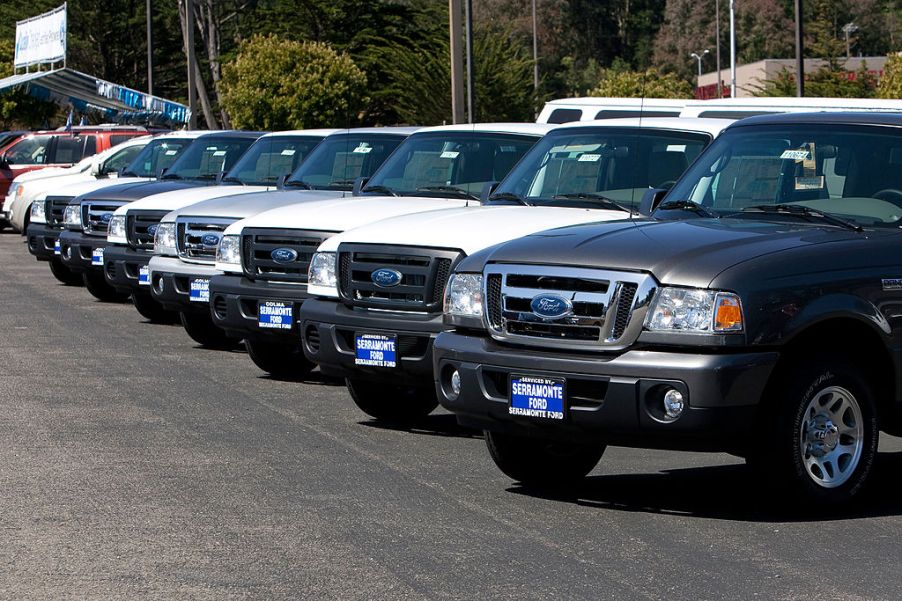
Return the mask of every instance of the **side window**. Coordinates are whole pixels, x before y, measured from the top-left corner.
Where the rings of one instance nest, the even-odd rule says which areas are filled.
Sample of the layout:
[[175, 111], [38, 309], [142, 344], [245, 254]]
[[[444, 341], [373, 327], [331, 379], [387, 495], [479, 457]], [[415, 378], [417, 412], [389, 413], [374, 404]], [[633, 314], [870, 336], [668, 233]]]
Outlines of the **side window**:
[[82, 154], [82, 158], [92, 156], [97, 153], [97, 143], [96, 136], [92, 135], [84, 136], [84, 149]]
[[53, 137], [51, 136], [39, 136], [24, 139], [13, 145], [5, 154], [6, 161], [11, 165], [28, 165], [45, 164], [49, 162], [49, 147]]
[[77, 162], [83, 158], [82, 154], [84, 146], [84, 139], [80, 137], [70, 136], [57, 136], [57, 139], [52, 162], [59, 164], [69, 164]]
[[114, 134], [110, 136], [110, 147], [113, 147], [135, 137], [132, 135], [128, 135]]
[[549, 115], [547, 123], [552, 124], [561, 124], [580, 120], [582, 116], [582, 111], [579, 109], [556, 109]]
[[102, 166], [101, 173], [105, 175], [112, 174], [127, 166], [133, 161], [143, 148], [141, 145], [135, 145], [123, 149], [113, 154]]

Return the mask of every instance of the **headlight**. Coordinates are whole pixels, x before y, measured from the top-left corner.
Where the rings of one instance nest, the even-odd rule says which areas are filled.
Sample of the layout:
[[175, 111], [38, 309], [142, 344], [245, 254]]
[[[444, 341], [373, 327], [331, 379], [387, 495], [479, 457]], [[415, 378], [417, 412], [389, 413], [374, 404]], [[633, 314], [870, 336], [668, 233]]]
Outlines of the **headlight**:
[[176, 226], [173, 221], [168, 223], [160, 223], [157, 228], [154, 238], [154, 250], [155, 254], [169, 255], [173, 256], [177, 255], [176, 242]]
[[482, 274], [462, 273], [454, 273], [451, 277], [447, 286], [444, 301], [444, 313], [449, 316], [472, 317], [483, 317], [483, 278]]
[[740, 300], [737, 295], [730, 293], [699, 289], [665, 287], [659, 291], [647, 316], [645, 326], [648, 330], [695, 333], [739, 332], [743, 330], [744, 324]]
[[229, 264], [240, 265], [241, 261], [240, 254], [240, 235], [226, 235], [221, 238], [217, 251], [216, 261]]
[[126, 215], [113, 215], [109, 223], [108, 230], [108, 238], [111, 242], [113, 238], [125, 241], [126, 238]]
[[337, 282], [337, 256], [335, 252], [318, 252], [313, 255], [308, 272], [308, 292], [310, 295], [338, 297]]
[[44, 201], [34, 201], [31, 206], [31, 212], [30, 221], [33, 223], [46, 223], [46, 205]]
[[64, 212], [64, 225], [69, 228], [76, 228], [78, 229], [82, 228], [82, 223], [81, 208], [80, 204], [70, 204], [65, 207]]

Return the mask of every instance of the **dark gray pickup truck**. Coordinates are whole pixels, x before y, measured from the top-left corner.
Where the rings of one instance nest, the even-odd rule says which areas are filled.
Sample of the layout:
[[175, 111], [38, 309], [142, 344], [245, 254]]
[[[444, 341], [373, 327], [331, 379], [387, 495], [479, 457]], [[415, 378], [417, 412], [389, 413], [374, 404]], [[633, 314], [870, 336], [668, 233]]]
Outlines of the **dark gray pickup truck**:
[[699, 158], [661, 201], [658, 194], [647, 194], [646, 218], [563, 228], [535, 234], [468, 257], [458, 264], [446, 290], [445, 320], [454, 330], [438, 335], [433, 359], [440, 401], [462, 424], [484, 429], [490, 454], [504, 473], [528, 486], [573, 484], [594, 468], [607, 445], [723, 451], [743, 456], [781, 496], [822, 506], [846, 502], [860, 494], [874, 465], [880, 431], [899, 435], [902, 365], [902, 115], [822, 113], [756, 117], [732, 124]]

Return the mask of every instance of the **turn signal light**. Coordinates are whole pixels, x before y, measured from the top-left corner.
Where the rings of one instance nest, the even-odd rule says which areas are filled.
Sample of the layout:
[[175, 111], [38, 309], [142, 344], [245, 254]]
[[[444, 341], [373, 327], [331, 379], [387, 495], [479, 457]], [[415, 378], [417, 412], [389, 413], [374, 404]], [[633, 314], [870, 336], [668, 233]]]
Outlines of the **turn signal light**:
[[744, 327], [741, 306], [738, 298], [735, 295], [722, 293], [717, 295], [715, 303], [714, 330], [722, 332], [730, 332], [741, 331]]

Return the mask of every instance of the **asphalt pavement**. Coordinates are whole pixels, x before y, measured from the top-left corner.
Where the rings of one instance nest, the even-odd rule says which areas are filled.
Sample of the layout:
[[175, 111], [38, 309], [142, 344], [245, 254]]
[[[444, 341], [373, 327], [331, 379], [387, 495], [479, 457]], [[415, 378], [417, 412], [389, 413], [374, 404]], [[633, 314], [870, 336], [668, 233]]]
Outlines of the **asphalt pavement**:
[[610, 448], [580, 491], [557, 499], [526, 492], [501, 474], [490, 460], [480, 434], [459, 428], [451, 415], [439, 411], [413, 430], [383, 428], [354, 407], [340, 382], [322, 380], [316, 371], [306, 383], [279, 382], [264, 377], [244, 353], [200, 350], [179, 327], [146, 324], [129, 304], [98, 303], [84, 289], [62, 286], [27, 251], [20, 236], [6, 232], [0, 240], [0, 599], [668, 599], [902, 599], [902, 494], [896, 484], [902, 468], [902, 440], [884, 436], [874, 483], [861, 506], [835, 515], [785, 511], [770, 499], [763, 499], [742, 460], [728, 455]]

